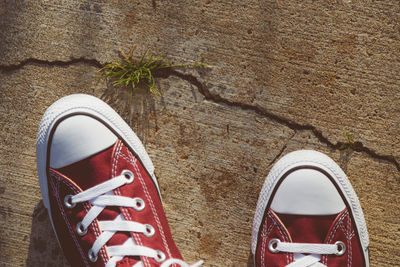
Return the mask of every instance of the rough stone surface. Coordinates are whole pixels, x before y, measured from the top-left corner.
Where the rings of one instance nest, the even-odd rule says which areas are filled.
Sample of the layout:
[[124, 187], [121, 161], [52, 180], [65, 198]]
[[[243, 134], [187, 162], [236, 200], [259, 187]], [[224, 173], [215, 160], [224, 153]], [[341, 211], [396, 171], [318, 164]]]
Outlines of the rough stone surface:
[[[270, 168], [277, 159], [288, 152], [303, 148], [315, 149], [326, 153], [338, 162], [347, 173], [360, 199], [366, 218], [371, 240], [370, 250], [372, 266], [396, 266], [400, 260], [400, 88], [400, 5], [398, 1], [345, 0], [331, 1], [254, 1], [120, 1], [59, 0], [17, 1], [2, 0], [0, 7], [0, 266], [69, 266], [59, 248], [41, 199], [35, 164], [35, 140], [38, 123], [45, 109], [58, 98], [73, 93], [88, 93], [102, 98], [114, 107], [128, 122], [143, 141], [155, 165], [166, 211], [176, 243], [187, 261], [205, 260], [205, 266], [251, 266], [250, 247], [252, 221], [259, 191]], [[211, 70], [179, 70], [157, 81], [163, 96], [154, 98], [143, 94], [136, 95], [131, 101], [128, 93], [114, 89], [96, 77], [98, 67], [107, 62], [118, 59], [118, 48], [128, 48], [135, 44], [137, 57], [148, 49], [177, 62], [202, 61], [212, 66]], [[345, 140], [344, 129], [352, 133], [356, 142], [352, 149], [339, 150]]]

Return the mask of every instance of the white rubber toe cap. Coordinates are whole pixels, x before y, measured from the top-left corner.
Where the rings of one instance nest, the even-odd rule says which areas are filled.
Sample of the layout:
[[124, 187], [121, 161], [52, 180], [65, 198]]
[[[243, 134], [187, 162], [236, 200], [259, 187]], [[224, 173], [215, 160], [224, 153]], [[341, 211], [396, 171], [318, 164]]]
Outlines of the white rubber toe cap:
[[271, 205], [272, 210], [279, 213], [303, 215], [331, 215], [339, 213], [345, 208], [345, 204], [332, 182], [320, 171], [312, 169], [300, 169], [292, 172], [283, 180], [273, 198]]
[[50, 150], [50, 167], [55, 168], [60, 168], [71, 164], [91, 156], [111, 146], [117, 141], [117, 137], [105, 126], [97, 120], [91, 117], [83, 115], [75, 115], [63, 120], [57, 127], [54, 133]]

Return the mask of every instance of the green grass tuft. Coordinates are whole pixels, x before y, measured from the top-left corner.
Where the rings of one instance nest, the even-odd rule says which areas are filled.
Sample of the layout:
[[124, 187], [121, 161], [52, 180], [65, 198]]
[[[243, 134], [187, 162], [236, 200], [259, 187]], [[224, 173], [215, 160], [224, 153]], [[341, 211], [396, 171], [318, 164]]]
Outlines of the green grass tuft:
[[346, 142], [342, 143], [339, 149], [342, 150], [350, 149], [353, 148], [353, 147], [355, 143], [354, 138], [350, 132], [345, 129], [344, 132], [344, 134], [346, 138]]
[[135, 90], [142, 88], [149, 91], [153, 95], [160, 95], [160, 92], [156, 88], [155, 84], [156, 78], [156, 73], [159, 73], [163, 70], [178, 67], [189, 68], [187, 67], [202, 68], [212, 68], [204, 63], [198, 62], [191, 64], [174, 64], [169, 60], [164, 57], [155, 57], [150, 52], [146, 51], [139, 60], [134, 60], [133, 55], [134, 47], [132, 47], [127, 54], [121, 49], [119, 50], [123, 58], [119, 61], [109, 63], [98, 71], [102, 73], [100, 78], [110, 79], [114, 86], [123, 86], [129, 89], [132, 97]]

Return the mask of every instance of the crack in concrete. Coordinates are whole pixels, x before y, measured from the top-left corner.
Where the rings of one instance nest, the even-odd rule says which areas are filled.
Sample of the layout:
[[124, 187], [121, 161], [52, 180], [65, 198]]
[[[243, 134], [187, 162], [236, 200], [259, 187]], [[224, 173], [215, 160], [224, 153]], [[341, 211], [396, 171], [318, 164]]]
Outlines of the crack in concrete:
[[[188, 82], [197, 88], [200, 94], [202, 94], [206, 100], [219, 104], [239, 108], [243, 110], [254, 112], [273, 121], [286, 126], [296, 132], [299, 131], [311, 131], [319, 141], [334, 150], [339, 150], [346, 143], [342, 142], [333, 143], [321, 133], [322, 132], [312, 125], [303, 125], [268, 111], [264, 108], [261, 107], [226, 99], [215, 93], [210, 92], [194, 75], [183, 73], [170, 68], [153, 73], [156, 78], [167, 78], [170, 76], [175, 76]], [[16, 71], [27, 65], [52, 66], [59, 67], [67, 67], [72, 65], [81, 64], [92, 66], [98, 68], [100, 68], [106, 65], [95, 59], [89, 59], [82, 57], [78, 58], [71, 58], [70, 60], [66, 61], [57, 60], [53, 61], [31, 58], [26, 59], [17, 64], [4, 65], [0, 65], [0, 72], [4, 73], [8, 73]], [[372, 158], [388, 162], [394, 165], [400, 173], [400, 163], [391, 155], [382, 155], [371, 149], [363, 145], [362, 142], [357, 141], [349, 148], [355, 151], [365, 153]], [[285, 146], [282, 151], [283, 154]]]
[[294, 133], [289, 137], [284, 145], [278, 153], [273, 159], [270, 164], [269, 164], [267, 168], [268, 168], [275, 164], [275, 162], [279, 159], [286, 149], [287, 147], [288, 142], [298, 133], [296, 132], [298, 131], [294, 130]]
[[[205, 97], [205, 99], [210, 101], [228, 106], [239, 108], [243, 110], [252, 111], [258, 114], [282, 125], [284, 125], [295, 131], [311, 131], [319, 141], [334, 150], [342, 150], [341, 147], [347, 143], [341, 142], [334, 143], [322, 134], [322, 132], [312, 125], [303, 125], [283, 117], [270, 112], [261, 107], [226, 99], [217, 94], [211, 92], [194, 76], [190, 74], [185, 74], [172, 69], [168, 71], [170, 75], [176, 76], [188, 82], [197, 87], [199, 92]], [[400, 173], [400, 163], [391, 155], [382, 155], [367, 147], [360, 141], [356, 141], [351, 147], [353, 151], [365, 153], [372, 158], [393, 164]]]
[[345, 149], [340, 151], [339, 164], [341, 168], [342, 168], [344, 172], [348, 172], [347, 171], [348, 164], [354, 151], [353, 150]]
[[17, 64], [4, 65], [0, 65], [0, 73], [10, 73], [18, 70], [28, 65], [50, 66], [51, 67], [55, 66], [56, 67], [67, 67], [73, 65], [81, 64], [88, 65], [99, 68], [103, 67], [104, 65], [99, 62], [98, 60], [94, 59], [89, 59], [82, 57], [78, 58], [71, 58], [70, 60], [64, 61], [58, 60], [52, 61], [40, 59], [33, 58], [29, 58], [22, 61]]

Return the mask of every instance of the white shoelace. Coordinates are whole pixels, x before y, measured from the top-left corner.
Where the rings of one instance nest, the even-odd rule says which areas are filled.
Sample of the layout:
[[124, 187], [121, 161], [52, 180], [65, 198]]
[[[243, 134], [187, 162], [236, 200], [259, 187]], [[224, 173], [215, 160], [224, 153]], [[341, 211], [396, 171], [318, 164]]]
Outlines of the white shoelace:
[[[321, 255], [329, 255], [333, 254], [338, 256], [342, 256], [345, 252], [346, 248], [344, 243], [339, 241], [334, 244], [319, 244], [297, 243], [291, 243], [281, 242], [278, 238], [270, 240], [268, 248], [273, 253], [285, 252], [290, 253], [295, 253], [295, 261], [285, 267], [310, 267], [308, 266], [317, 267], [326, 267], [326, 265], [320, 263]], [[311, 254], [309, 255], [304, 255], [302, 254]]]
[[[78, 203], [89, 201], [93, 205], [80, 223], [76, 225], [78, 235], [84, 236], [89, 226], [107, 206], [115, 206], [128, 207], [140, 211], [144, 209], [145, 205], [144, 201], [139, 198], [132, 198], [114, 195], [112, 191], [126, 184], [133, 182], [134, 176], [131, 171], [125, 170], [120, 175], [79, 193], [75, 195], [67, 195], [64, 200], [66, 208], [72, 208]], [[132, 221], [126, 221], [121, 214], [111, 221], [99, 221], [99, 226], [102, 232], [96, 239], [88, 253], [89, 260], [93, 262], [97, 261], [98, 254], [101, 249], [112, 237], [118, 231], [143, 233], [146, 236], [152, 236], [155, 232], [154, 228], [149, 224], [144, 224]], [[166, 256], [162, 251], [152, 249], [147, 247], [136, 245], [130, 236], [123, 245], [108, 246], [107, 251], [110, 258], [105, 267], [114, 267], [119, 260], [126, 256], [141, 256], [150, 257], [161, 263], [161, 267], [167, 267], [173, 264], [179, 264], [183, 267], [195, 267], [199, 266], [204, 262], [200, 261], [195, 264], [190, 266], [182, 260], [176, 259], [171, 259], [165, 260]], [[135, 267], [143, 266], [143, 262], [138, 262]]]

